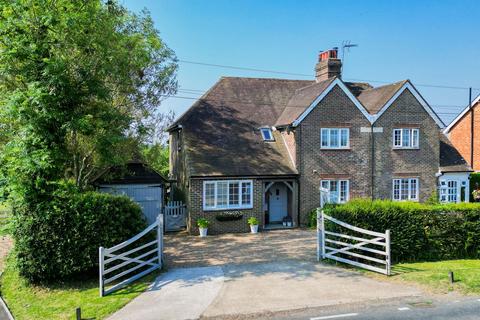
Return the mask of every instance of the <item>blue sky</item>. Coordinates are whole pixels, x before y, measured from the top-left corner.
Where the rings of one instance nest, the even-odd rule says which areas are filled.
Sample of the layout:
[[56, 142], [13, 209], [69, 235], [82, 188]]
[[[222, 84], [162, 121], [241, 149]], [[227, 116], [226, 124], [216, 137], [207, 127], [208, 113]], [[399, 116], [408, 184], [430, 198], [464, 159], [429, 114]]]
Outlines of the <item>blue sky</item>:
[[[480, 43], [478, 39], [478, 14], [480, 10], [480, 1], [301, 1], [245, 0], [241, 1], [213, 0], [194, 1], [168, 0], [120, 0], [124, 5], [137, 12], [144, 8], [149, 10], [163, 39], [173, 49], [180, 60], [245, 67], [313, 75], [313, 70], [319, 51], [341, 45], [345, 39], [360, 45], [347, 53], [343, 78], [394, 82], [403, 79], [410, 79], [415, 84], [426, 84], [446, 86], [480, 88]], [[196, 98], [199, 92], [207, 90], [220, 76], [240, 76], [307, 79], [309, 77], [282, 75], [202, 66], [180, 62], [178, 77], [180, 89], [178, 96]], [[468, 102], [468, 90], [417, 86], [419, 90], [447, 124]], [[193, 103], [193, 99], [169, 98], [160, 106], [164, 110], [174, 110], [178, 116]], [[480, 90], [474, 90], [474, 96], [480, 94]], [[371, 83], [376, 86], [382, 83]]]

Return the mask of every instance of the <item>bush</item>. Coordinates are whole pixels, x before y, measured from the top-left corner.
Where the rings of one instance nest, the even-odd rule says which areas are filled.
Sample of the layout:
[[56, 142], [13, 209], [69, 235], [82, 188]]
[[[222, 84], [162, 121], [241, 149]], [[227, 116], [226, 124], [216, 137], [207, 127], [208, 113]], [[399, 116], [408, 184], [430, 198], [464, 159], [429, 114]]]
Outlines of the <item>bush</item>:
[[[411, 202], [373, 201], [360, 199], [351, 201], [344, 205], [329, 205], [324, 208], [325, 213], [338, 219], [359, 227], [380, 232], [391, 229], [391, 241], [392, 261], [397, 262], [468, 258], [480, 258], [480, 205], [471, 203], [436, 205], [429, 205]], [[328, 224], [329, 229], [340, 229], [341, 227]]]
[[139, 206], [127, 197], [94, 192], [79, 193], [66, 187], [55, 193], [49, 201], [39, 202], [33, 212], [21, 207], [15, 215], [14, 220], [15, 227], [14, 233], [17, 263], [20, 274], [32, 282], [51, 281], [96, 271], [98, 267], [98, 250], [99, 246], [110, 247], [124, 241], [144, 229], [147, 226]]

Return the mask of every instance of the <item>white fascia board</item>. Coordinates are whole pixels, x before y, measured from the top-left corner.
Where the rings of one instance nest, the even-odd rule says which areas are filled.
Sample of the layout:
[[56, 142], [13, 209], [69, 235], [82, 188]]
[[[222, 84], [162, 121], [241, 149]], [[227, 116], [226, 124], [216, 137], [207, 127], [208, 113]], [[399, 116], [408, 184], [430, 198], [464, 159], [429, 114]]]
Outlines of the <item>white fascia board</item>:
[[[459, 120], [463, 118], [468, 111], [470, 110], [470, 106], [468, 105], [445, 129], [444, 132], [445, 133], [447, 134]], [[475, 98], [471, 105], [472, 105], [472, 107], [479, 102], [480, 102], [480, 95]]]
[[421, 104], [425, 111], [429, 114], [439, 127], [439, 128], [443, 128], [445, 126], [441, 119], [438, 116], [409, 81], [407, 81], [396, 93], [396, 94], [389, 99], [389, 100], [374, 117], [374, 122], [380, 118], [381, 116], [395, 101], [404, 91], [408, 89], [417, 100]]
[[334, 87], [338, 85], [350, 99], [366, 118], [372, 123], [374, 119], [374, 117], [368, 113], [368, 112], [365, 108], [340, 79], [336, 78], [313, 102], [310, 105], [300, 116], [300, 117], [295, 120], [292, 125], [293, 127], [297, 127], [314, 108], [323, 100]]

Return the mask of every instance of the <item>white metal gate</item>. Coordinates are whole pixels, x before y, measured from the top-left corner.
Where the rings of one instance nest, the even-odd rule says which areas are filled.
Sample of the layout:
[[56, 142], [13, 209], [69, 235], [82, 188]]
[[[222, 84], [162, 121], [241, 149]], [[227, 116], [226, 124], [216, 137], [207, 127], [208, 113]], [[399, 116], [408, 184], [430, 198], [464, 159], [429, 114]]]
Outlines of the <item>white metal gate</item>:
[[[386, 229], [385, 233], [381, 233], [356, 227], [336, 219], [325, 214], [321, 209], [317, 209], [317, 259], [330, 259], [384, 274], [391, 275], [390, 236], [390, 231]], [[329, 231], [325, 227], [325, 219], [333, 223], [342, 227], [360, 234], [361, 236], [355, 236]], [[352, 261], [352, 257], [358, 259]], [[368, 235], [373, 238], [367, 239]]]
[[[141, 232], [128, 240], [121, 243], [110, 248], [99, 247], [99, 279], [100, 297], [117, 290], [163, 266], [163, 216], [158, 214], [157, 220]], [[156, 228], [156, 239], [125, 251], [117, 252], [136, 243]], [[137, 271], [142, 268], [146, 269], [132, 276], [131, 272]], [[128, 266], [133, 263], [135, 265], [127, 269]], [[107, 264], [114, 265], [107, 268]], [[124, 279], [128, 274], [131, 277]], [[113, 275], [114, 270], [118, 273]], [[142, 253], [138, 255], [140, 249]], [[104, 287], [110, 285], [108, 289]], [[137, 255], [132, 257], [135, 252]]]
[[177, 231], [182, 229], [186, 227], [186, 206], [183, 202], [179, 201], [169, 201], [165, 207], [164, 206], [163, 211], [165, 218], [165, 227], [166, 231]]

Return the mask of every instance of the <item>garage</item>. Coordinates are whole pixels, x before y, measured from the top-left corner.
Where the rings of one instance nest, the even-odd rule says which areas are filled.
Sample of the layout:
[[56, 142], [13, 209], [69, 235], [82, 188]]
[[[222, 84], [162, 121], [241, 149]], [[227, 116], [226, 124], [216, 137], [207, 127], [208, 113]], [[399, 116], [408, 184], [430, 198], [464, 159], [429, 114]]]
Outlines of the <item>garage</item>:
[[130, 162], [124, 167], [112, 167], [101, 174], [94, 182], [100, 192], [104, 192], [112, 194], [125, 195], [129, 197], [140, 205], [148, 223], [153, 223], [161, 212], [164, 202], [167, 180], [157, 172], [141, 162]]

